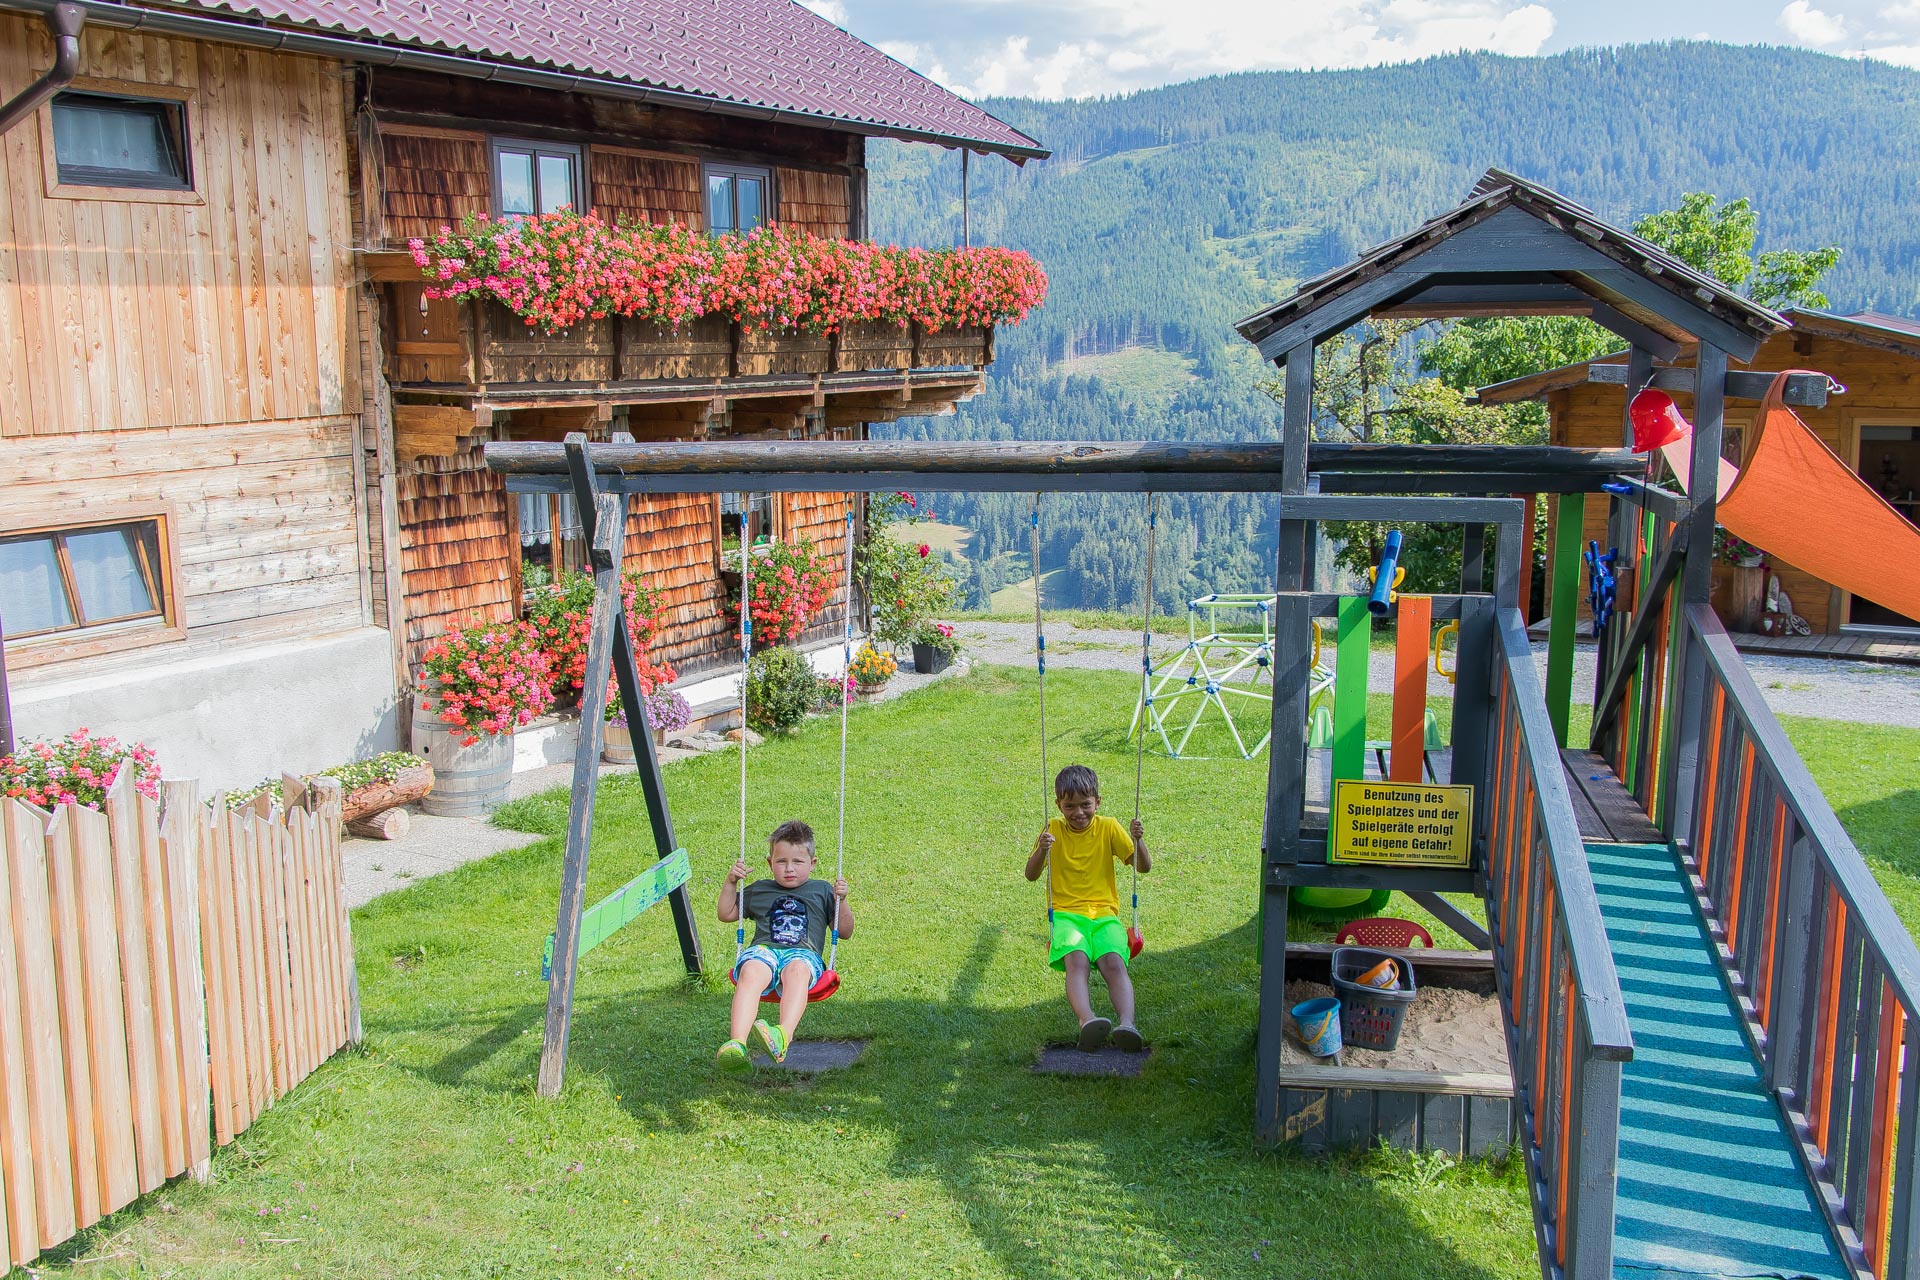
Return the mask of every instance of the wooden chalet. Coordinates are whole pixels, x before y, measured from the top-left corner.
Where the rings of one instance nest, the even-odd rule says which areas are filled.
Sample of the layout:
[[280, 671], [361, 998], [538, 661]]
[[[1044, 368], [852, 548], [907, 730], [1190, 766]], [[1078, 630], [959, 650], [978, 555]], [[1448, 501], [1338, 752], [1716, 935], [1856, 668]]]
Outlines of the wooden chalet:
[[[669, 334], [611, 319], [547, 337], [496, 306], [427, 300], [404, 244], [464, 217], [589, 207], [601, 215], [740, 232], [773, 219], [829, 236], [867, 236], [865, 139], [885, 135], [1023, 160], [1047, 154], [1030, 139], [787, 0], [522, 0], [423, 7], [359, 0], [141, 4], [0, 0], [0, 436], [11, 482], [0, 510], [0, 616], [15, 726], [20, 735], [63, 733], [79, 725], [148, 739], [171, 771], [226, 784], [283, 768], [312, 769], [399, 743], [409, 671], [424, 645], [454, 617], [508, 618], [519, 609], [522, 564], [578, 565], [578, 518], [564, 499], [510, 497], [479, 461], [488, 440], [550, 440], [580, 429], [597, 439], [860, 438], [873, 421], [943, 412], [976, 389], [993, 350], [990, 331], [770, 338], [711, 321]], [[633, 530], [672, 610], [660, 654], [694, 672], [726, 650], [719, 544], [740, 532], [805, 533], [842, 550], [846, 497], [802, 494], [755, 499], [661, 497], [636, 504]]]
[[[1828, 446], [1914, 522], [1920, 523], [1920, 323], [1871, 313], [1845, 316], [1801, 308], [1783, 313], [1793, 327], [1767, 339], [1752, 360], [1733, 367], [1764, 372], [1797, 369], [1823, 370], [1846, 387], [1819, 406], [1799, 405], [1794, 410]], [[1624, 355], [1571, 365], [1480, 389], [1479, 400], [1488, 404], [1543, 400], [1550, 414], [1551, 444], [1585, 447], [1618, 447], [1623, 441], [1619, 383]], [[1914, 629], [1920, 624], [1846, 592], [1787, 563], [1767, 560], [1798, 613], [1816, 633], [1838, 632], [1846, 628]], [[1742, 460], [1743, 434], [1757, 407], [1752, 401], [1730, 401], [1726, 409], [1722, 455], [1737, 465]], [[1606, 513], [1596, 505], [1585, 513], [1583, 539], [1606, 543]], [[1675, 396], [1684, 414], [1692, 412], [1691, 399], [1684, 392]], [[1690, 367], [1693, 353], [1687, 348], [1673, 362]], [[1731, 601], [1717, 593], [1715, 605], [1730, 613]]]

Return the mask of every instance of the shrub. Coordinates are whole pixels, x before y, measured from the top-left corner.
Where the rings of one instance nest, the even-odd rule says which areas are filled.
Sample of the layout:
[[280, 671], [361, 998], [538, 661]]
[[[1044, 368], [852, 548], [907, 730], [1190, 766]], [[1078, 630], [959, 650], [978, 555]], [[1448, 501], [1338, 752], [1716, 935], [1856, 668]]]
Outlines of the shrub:
[[438, 711], [439, 720], [462, 731], [461, 745], [473, 745], [483, 735], [507, 734], [544, 712], [550, 703], [550, 661], [532, 630], [522, 623], [499, 623], [464, 627], [456, 623], [425, 652], [419, 675], [424, 708]]
[[816, 677], [806, 659], [794, 649], [781, 647], [763, 650], [753, 655], [746, 680], [745, 695], [747, 726], [761, 731], [785, 731], [799, 724], [812, 708], [816, 695]]
[[84, 726], [57, 740], [33, 739], [20, 744], [13, 755], [0, 758], [0, 781], [6, 795], [48, 809], [60, 804], [74, 804], [100, 810], [121, 769], [131, 764], [136, 792], [148, 798], [158, 800], [162, 775], [153, 750], [142, 743], [123, 745], [113, 736], [94, 735]]
[[948, 568], [931, 554], [931, 546], [912, 537], [906, 529], [924, 518], [908, 493], [877, 496], [869, 502], [866, 535], [857, 552], [858, 570], [872, 608], [874, 637], [893, 645], [914, 643], [919, 632], [939, 614], [957, 608], [959, 593]]

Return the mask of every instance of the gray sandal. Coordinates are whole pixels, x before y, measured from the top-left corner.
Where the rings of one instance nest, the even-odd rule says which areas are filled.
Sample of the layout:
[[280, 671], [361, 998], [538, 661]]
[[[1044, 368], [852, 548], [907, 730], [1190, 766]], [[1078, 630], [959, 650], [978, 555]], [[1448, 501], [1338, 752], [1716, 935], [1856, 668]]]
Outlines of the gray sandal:
[[1144, 1043], [1140, 1032], [1131, 1024], [1122, 1024], [1113, 1030], [1112, 1039], [1115, 1046], [1127, 1053], [1137, 1053], [1141, 1051]]
[[1093, 1052], [1104, 1044], [1112, 1030], [1112, 1022], [1106, 1018], [1097, 1016], [1082, 1024], [1078, 1038], [1078, 1048], [1084, 1052]]

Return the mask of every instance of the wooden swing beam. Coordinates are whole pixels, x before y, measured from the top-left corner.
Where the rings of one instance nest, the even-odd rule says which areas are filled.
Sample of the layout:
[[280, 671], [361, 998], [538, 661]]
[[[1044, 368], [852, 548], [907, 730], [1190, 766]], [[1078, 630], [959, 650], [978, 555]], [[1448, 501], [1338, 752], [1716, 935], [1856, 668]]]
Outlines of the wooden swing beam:
[[[1285, 485], [1286, 447], [1283, 443], [803, 441], [719, 441], [708, 443], [590, 444], [585, 452], [601, 491], [610, 493], [803, 492], [885, 492], [890, 490], [1120, 492], [1280, 492]], [[1321, 493], [1427, 493], [1594, 492], [1614, 477], [1644, 478], [1649, 459], [1625, 449], [1603, 450], [1545, 446], [1476, 446], [1313, 443], [1308, 452], [1308, 470], [1318, 475]], [[573, 492], [565, 444], [495, 441], [484, 446], [487, 466], [505, 477], [512, 492]]]

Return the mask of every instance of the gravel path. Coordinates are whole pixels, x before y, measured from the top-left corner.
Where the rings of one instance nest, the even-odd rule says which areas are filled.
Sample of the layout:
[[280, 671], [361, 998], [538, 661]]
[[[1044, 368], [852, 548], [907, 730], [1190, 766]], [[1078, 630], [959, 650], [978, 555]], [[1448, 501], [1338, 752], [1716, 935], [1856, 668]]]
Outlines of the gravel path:
[[[1775, 714], [1816, 717], [1920, 729], [1920, 669], [1823, 659], [1746, 655], [1747, 667]], [[1047, 623], [1049, 666], [1138, 672], [1139, 668], [1139, 632], [1078, 628], [1067, 622]], [[1033, 660], [1032, 627], [1017, 623], [969, 621], [957, 625], [968, 655], [985, 662], [1030, 666]], [[1590, 696], [1594, 685], [1595, 649], [1589, 645], [1576, 648], [1573, 679], [1576, 696]], [[1371, 655], [1370, 682], [1378, 691], [1391, 688], [1392, 654], [1376, 652]], [[1171, 636], [1157, 636], [1154, 651], [1156, 666], [1170, 658], [1181, 641]], [[1534, 645], [1537, 663], [1544, 675], [1547, 648], [1543, 641]]]

